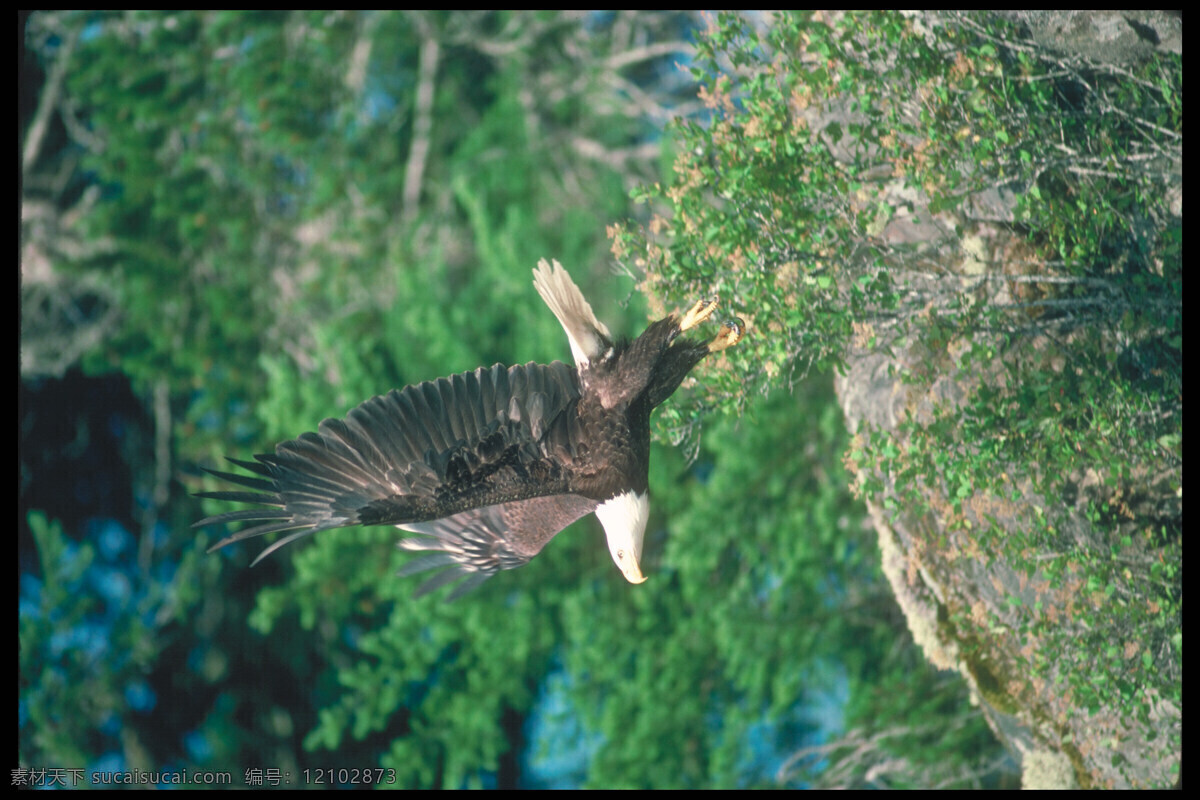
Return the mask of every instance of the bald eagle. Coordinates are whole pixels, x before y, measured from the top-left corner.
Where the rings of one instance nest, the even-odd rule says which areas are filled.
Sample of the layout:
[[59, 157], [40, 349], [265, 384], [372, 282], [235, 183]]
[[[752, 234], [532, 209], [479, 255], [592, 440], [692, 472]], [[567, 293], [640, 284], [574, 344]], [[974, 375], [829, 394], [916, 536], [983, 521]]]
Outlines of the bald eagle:
[[416, 589], [416, 597], [464, 577], [446, 598], [457, 598], [501, 570], [524, 566], [564, 527], [593, 511], [603, 524], [613, 561], [629, 582], [645, 581], [640, 562], [648, 512], [649, 417], [704, 357], [739, 342], [744, 329], [740, 318], [724, 323], [714, 339], [702, 344], [679, 337], [712, 316], [717, 300], [700, 300], [684, 313], [653, 322], [635, 341], [615, 341], [560, 263], [542, 260], [534, 271], [534, 286], [564, 329], [575, 363], [496, 365], [395, 390], [362, 403], [344, 418], [321, 421], [317, 431], [278, 445], [273, 454], [257, 455], [254, 462], [228, 459], [253, 475], [208, 471], [215, 476], [254, 490], [199, 493], [204, 498], [259, 504], [265, 508], [222, 513], [200, 520], [195, 527], [244, 521], [258, 522], [216, 543], [210, 551], [265, 533], [291, 531], [265, 549], [254, 563], [288, 543], [319, 531], [353, 525], [392, 525], [418, 535], [398, 542], [405, 550], [430, 552], [404, 565], [401, 576], [447, 566]]

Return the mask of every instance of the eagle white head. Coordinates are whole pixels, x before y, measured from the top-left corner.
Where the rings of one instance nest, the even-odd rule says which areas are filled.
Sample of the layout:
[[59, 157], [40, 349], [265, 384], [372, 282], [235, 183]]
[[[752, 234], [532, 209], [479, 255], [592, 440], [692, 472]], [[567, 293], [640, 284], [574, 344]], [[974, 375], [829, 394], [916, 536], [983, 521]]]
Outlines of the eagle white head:
[[610, 553], [616, 565], [629, 582], [637, 584], [646, 580], [640, 568], [644, 536], [649, 514], [649, 503], [647, 494], [630, 491], [620, 494], [598, 506], [595, 513], [604, 528]]

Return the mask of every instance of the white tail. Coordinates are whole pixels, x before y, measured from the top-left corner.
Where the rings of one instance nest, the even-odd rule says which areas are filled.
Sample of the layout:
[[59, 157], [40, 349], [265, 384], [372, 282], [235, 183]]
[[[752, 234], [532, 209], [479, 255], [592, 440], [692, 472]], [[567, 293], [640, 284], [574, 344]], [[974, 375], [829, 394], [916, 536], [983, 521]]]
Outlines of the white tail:
[[592, 359], [601, 356], [611, 345], [611, 336], [607, 327], [596, 318], [590, 305], [557, 259], [550, 264], [543, 258], [533, 271], [535, 288], [559, 321], [567, 335], [572, 353], [577, 367], [588, 365]]

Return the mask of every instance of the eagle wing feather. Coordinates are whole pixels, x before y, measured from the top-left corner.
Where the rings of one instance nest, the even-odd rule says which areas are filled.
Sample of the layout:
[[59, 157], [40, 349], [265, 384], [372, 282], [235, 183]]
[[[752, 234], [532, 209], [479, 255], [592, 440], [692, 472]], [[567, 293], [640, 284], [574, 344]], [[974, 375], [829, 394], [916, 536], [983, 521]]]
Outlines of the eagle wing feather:
[[[559, 362], [485, 368], [415, 385], [370, 399], [349, 412], [344, 419], [325, 419], [316, 431], [278, 445], [274, 454], [258, 455], [255, 462], [230, 460], [253, 475], [211, 471], [216, 476], [256, 491], [209, 491], [198, 496], [219, 500], [260, 504], [263, 508], [222, 513], [202, 519], [195, 527], [244, 521], [260, 523], [223, 538], [212, 549], [270, 532], [293, 531], [264, 550], [255, 562], [285, 544], [318, 531], [358, 524], [394, 524], [423, 536], [400, 543], [407, 550], [436, 550], [442, 558], [415, 560], [403, 574], [448, 565], [451, 576], [480, 575], [471, 587], [494, 572], [524, 564], [562, 528], [595, 508], [595, 502], [569, 493], [574, 409], [580, 395], [576, 369]], [[442, 572], [418, 589], [418, 595], [443, 584]]]

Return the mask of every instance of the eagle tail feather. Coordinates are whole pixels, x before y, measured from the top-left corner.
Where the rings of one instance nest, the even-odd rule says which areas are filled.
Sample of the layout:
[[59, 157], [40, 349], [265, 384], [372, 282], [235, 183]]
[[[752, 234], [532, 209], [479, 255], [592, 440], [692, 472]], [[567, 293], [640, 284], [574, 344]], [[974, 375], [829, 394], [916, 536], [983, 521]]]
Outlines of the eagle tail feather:
[[551, 267], [543, 258], [534, 271], [534, 286], [546, 304], [561, 324], [567, 336], [577, 367], [581, 367], [602, 356], [612, 346], [610, 330], [597, 319], [590, 305], [566, 271], [556, 259]]

